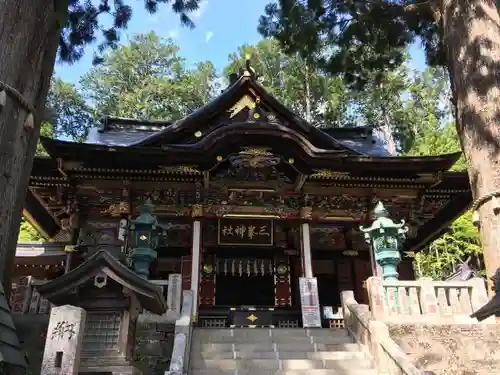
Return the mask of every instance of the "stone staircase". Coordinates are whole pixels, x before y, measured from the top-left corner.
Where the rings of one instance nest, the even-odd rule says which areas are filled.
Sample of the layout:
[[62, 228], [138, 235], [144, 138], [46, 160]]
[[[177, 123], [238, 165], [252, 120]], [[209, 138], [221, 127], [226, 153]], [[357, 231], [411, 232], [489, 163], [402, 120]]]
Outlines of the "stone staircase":
[[274, 374], [283, 375], [378, 375], [371, 363], [359, 349], [344, 329], [241, 329], [198, 329], [194, 330], [192, 340], [189, 375], [269, 375]]

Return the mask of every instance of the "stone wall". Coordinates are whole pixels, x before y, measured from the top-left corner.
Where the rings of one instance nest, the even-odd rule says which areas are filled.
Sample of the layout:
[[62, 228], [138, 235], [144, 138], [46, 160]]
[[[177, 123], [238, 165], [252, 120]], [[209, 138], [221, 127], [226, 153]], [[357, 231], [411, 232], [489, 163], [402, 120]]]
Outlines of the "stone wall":
[[498, 338], [500, 334], [500, 326], [493, 324], [413, 325], [390, 325], [390, 334], [394, 341], [407, 353], [414, 365], [418, 368], [432, 371], [437, 375], [481, 375], [500, 374], [500, 346]]
[[[136, 342], [135, 359], [136, 365], [143, 373], [152, 375], [161, 374], [168, 368], [171, 355], [174, 336], [174, 325], [161, 323], [148, 323], [142, 322], [137, 324], [136, 333]], [[14, 321], [22, 344], [23, 344], [28, 357], [30, 372], [31, 375], [39, 375], [43, 356], [43, 352], [48, 324], [49, 319], [49, 315], [19, 315], [14, 317]]]
[[174, 338], [174, 324], [168, 324], [151, 322], [153, 323], [140, 322], [137, 326], [136, 333], [135, 360], [137, 368], [145, 374], [156, 375], [163, 374], [169, 366], [171, 357]]

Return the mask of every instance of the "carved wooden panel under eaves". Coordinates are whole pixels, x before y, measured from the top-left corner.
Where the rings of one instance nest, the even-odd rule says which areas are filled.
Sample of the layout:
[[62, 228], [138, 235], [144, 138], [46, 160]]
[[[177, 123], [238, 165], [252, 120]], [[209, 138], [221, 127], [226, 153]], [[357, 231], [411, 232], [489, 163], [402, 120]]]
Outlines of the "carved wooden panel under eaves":
[[[341, 251], [346, 249], [346, 241], [344, 233], [344, 229], [342, 226], [338, 226], [325, 224], [326, 225], [311, 225], [310, 230], [311, 248], [317, 250], [326, 250]], [[295, 248], [300, 249], [300, 232], [299, 228], [294, 228], [289, 231]]]
[[192, 243], [192, 224], [189, 222], [183, 222], [165, 219], [160, 219], [159, 222], [161, 226], [165, 229], [159, 238], [159, 247], [190, 247]]
[[184, 188], [170, 187], [162, 189], [140, 190], [134, 191], [132, 203], [134, 212], [137, 213], [140, 205], [146, 199], [150, 197], [154, 206], [154, 213], [157, 215], [189, 216], [191, 211], [191, 206], [195, 204], [201, 200], [197, 196], [195, 187], [191, 190]]
[[369, 209], [369, 206], [367, 198], [362, 196], [357, 196], [345, 194], [340, 194], [336, 195], [314, 195], [309, 197], [309, 200], [314, 210], [321, 211], [327, 216], [350, 217], [360, 219], [365, 218]]

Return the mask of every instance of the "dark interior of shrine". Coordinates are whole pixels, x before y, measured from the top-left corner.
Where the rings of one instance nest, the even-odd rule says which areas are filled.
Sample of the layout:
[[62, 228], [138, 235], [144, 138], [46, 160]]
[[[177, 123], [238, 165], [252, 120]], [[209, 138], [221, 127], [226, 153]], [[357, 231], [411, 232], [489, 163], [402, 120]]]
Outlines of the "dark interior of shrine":
[[243, 276], [227, 274], [229, 275], [219, 274], [216, 278], [216, 290], [215, 305], [233, 307], [248, 305], [246, 306], [267, 307], [274, 306], [275, 302], [274, 287], [274, 275], [249, 275], [243, 274]]

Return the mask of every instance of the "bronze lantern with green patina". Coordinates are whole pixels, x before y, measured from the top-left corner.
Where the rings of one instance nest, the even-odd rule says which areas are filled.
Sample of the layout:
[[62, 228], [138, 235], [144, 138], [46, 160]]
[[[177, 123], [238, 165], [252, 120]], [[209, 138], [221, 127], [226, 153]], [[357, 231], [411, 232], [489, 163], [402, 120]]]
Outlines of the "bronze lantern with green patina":
[[381, 266], [383, 279], [388, 280], [394, 280], [398, 279], [397, 267], [401, 260], [401, 255], [400, 250], [405, 239], [408, 228], [402, 219], [400, 223], [396, 223], [388, 217], [389, 215], [383, 204], [379, 201], [373, 211], [372, 216], [374, 220], [369, 228], [360, 226], [360, 230], [364, 233], [365, 240], [369, 243], [372, 248], [375, 262]]
[[159, 242], [159, 235], [162, 230], [158, 223], [157, 219], [153, 214], [154, 206], [149, 198], [139, 206], [139, 216], [135, 219], [131, 220], [130, 231], [130, 237], [132, 242], [130, 251], [128, 256], [130, 265], [134, 271], [142, 277], [148, 278], [149, 274], [149, 266], [157, 257], [156, 249]]

